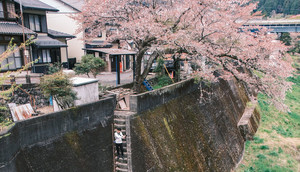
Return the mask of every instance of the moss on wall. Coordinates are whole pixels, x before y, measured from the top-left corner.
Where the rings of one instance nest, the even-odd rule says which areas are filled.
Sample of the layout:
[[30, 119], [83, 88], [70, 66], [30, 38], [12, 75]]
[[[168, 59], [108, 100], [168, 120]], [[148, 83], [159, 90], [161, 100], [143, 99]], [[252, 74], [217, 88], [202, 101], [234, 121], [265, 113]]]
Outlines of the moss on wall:
[[37, 144], [31, 147], [27, 147], [21, 150], [16, 160], [17, 171], [23, 171], [21, 172], [32, 171], [71, 171], [75, 172], [84, 171], [112, 171], [113, 169], [112, 151], [111, 134], [111, 126], [104, 128], [100, 126], [92, 130], [87, 130], [81, 133], [77, 132], [71, 132], [67, 133], [61, 137], [47, 143], [43, 143]]
[[233, 81], [231, 82], [221, 82], [212, 86], [211, 88], [203, 87], [202, 89], [213, 91], [210, 98], [204, 103], [200, 103], [200, 90], [196, 90], [190, 94], [175, 99], [150, 111], [139, 114], [132, 121], [132, 158], [134, 171], [223, 171], [229, 171], [234, 168], [242, 156], [244, 145], [244, 141], [237, 126], [238, 121], [242, 115], [249, 100], [243, 87]]

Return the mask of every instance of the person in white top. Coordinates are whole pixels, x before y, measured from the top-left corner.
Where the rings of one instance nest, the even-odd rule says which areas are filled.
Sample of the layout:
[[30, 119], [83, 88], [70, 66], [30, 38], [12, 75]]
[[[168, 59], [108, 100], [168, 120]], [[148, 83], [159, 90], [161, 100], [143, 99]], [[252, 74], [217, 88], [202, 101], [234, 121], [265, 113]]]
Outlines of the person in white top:
[[124, 153], [122, 139], [125, 139], [126, 136], [122, 134], [121, 130], [119, 127], [114, 134], [115, 139], [115, 143], [117, 152], [118, 160], [120, 156], [120, 152], [121, 150], [121, 155], [124, 160]]

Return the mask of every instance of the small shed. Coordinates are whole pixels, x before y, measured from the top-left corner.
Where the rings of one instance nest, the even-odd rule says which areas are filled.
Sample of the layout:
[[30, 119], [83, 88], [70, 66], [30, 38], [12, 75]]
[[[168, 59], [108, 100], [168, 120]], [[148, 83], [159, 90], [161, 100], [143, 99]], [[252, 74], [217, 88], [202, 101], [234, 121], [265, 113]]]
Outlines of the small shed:
[[[87, 78], [78, 77], [74, 77], [70, 79], [73, 85], [73, 87], [72, 89], [77, 93], [77, 97], [78, 99], [74, 101], [75, 106], [97, 101], [99, 100], [98, 81], [97, 79]], [[59, 111], [60, 109], [55, 101], [53, 103], [54, 107], [54, 111]]]

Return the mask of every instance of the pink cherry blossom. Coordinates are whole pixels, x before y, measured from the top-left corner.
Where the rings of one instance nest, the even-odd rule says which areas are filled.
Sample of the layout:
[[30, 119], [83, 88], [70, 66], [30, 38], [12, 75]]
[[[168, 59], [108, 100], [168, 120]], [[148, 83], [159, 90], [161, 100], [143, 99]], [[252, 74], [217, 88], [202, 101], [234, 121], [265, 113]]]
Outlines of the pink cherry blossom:
[[[249, 0], [134, 0], [88, 0], [81, 13], [75, 17], [80, 23], [80, 31], [89, 28], [91, 32], [85, 36], [92, 37], [97, 34], [100, 30], [107, 30], [111, 27], [118, 27], [118, 32], [108, 32], [108, 38], [110, 41], [117, 40], [129, 40], [134, 43], [134, 47], [137, 51], [136, 60], [136, 74], [135, 89], [138, 91], [143, 80], [147, 75], [154, 59], [170, 49], [175, 53], [187, 53], [201, 68], [197, 73], [198, 76], [206, 80], [215, 81], [219, 78], [228, 79], [234, 78], [243, 83], [249, 88], [267, 94], [279, 108], [284, 109], [283, 101], [285, 96], [285, 92], [291, 87], [291, 83], [287, 82], [286, 78], [291, 76], [293, 69], [291, 65], [290, 57], [285, 53], [287, 49], [281, 42], [275, 41], [276, 35], [270, 34], [266, 28], [262, 28], [258, 26], [247, 26], [247, 22], [252, 19], [258, 18], [257, 14], [252, 13], [257, 4], [253, 3]], [[144, 71], [141, 70], [142, 58], [146, 52], [153, 52]], [[221, 74], [216, 77], [215, 72]]]

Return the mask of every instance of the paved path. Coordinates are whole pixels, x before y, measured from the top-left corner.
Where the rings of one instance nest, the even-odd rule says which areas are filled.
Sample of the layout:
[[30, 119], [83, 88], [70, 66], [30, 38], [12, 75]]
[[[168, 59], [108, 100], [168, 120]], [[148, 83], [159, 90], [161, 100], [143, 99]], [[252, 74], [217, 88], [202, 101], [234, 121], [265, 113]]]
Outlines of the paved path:
[[[102, 72], [101, 74], [96, 77], [99, 81], [100, 84], [101, 82], [101, 85], [110, 86], [116, 86], [116, 72]], [[131, 70], [123, 72], [120, 75], [120, 85], [121, 85], [133, 82], [133, 71]]]

